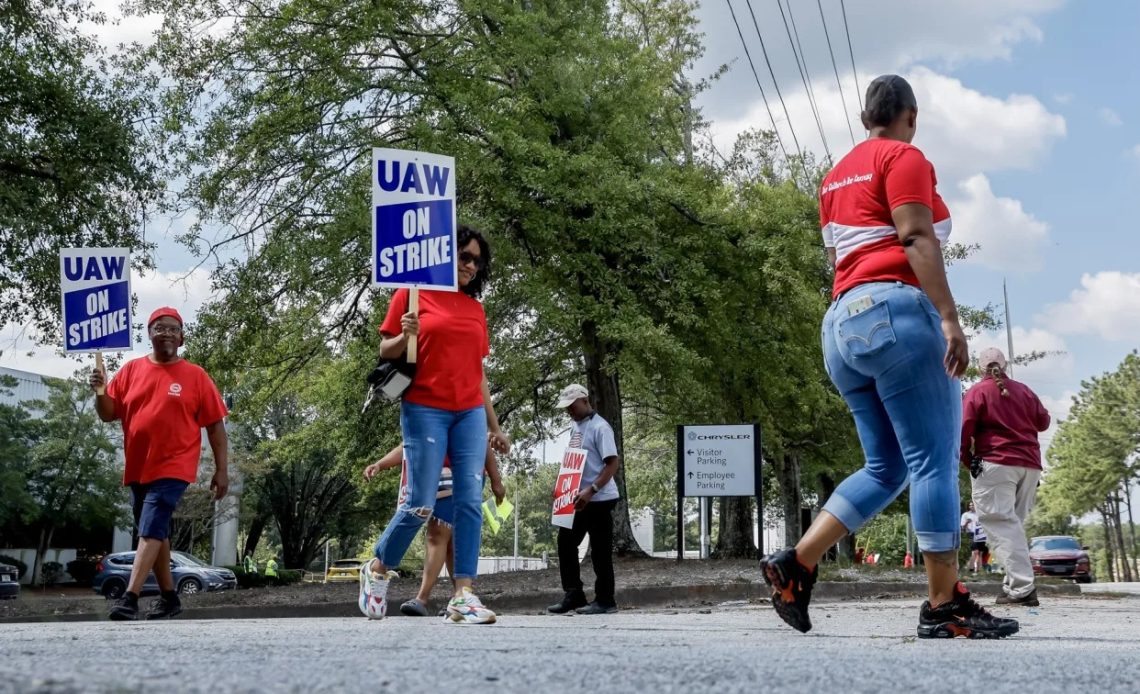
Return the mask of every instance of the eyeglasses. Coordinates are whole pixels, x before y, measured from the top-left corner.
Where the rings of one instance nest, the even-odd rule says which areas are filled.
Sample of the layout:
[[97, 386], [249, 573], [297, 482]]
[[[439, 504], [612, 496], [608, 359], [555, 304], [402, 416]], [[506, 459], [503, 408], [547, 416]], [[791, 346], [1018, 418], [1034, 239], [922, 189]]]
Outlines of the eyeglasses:
[[485, 265], [485, 261], [481, 256], [475, 255], [466, 251], [464, 251], [459, 254], [459, 260], [461, 264], [473, 264], [478, 269], [482, 269]]
[[182, 331], [181, 327], [174, 326], [154, 325], [150, 330], [153, 335], [179, 335]]

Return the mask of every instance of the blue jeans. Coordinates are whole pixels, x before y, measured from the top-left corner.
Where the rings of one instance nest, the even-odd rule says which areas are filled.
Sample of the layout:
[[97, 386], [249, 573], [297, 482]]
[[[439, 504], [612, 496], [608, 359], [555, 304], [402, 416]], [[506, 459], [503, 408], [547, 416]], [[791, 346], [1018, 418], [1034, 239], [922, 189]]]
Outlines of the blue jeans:
[[375, 544], [375, 555], [384, 566], [391, 568], [398, 566], [418, 531], [432, 514], [445, 455], [449, 458], [453, 477], [454, 526], [453, 531], [455, 579], [474, 579], [477, 574], [482, 522], [482, 486], [487, 447], [487, 427], [485, 411], [482, 406], [466, 410], [452, 411], [423, 406], [404, 401], [401, 406], [401, 424], [405, 457], [407, 461], [408, 494]]
[[[866, 460], [865, 466], [842, 482], [823, 507], [853, 533], [880, 512], [910, 484], [910, 511], [920, 550], [930, 552], [956, 550], [960, 544], [958, 466], [963, 400], [959, 380], [948, 376], [942, 363], [946, 348], [939, 315], [923, 290], [900, 282], [864, 283], [841, 296], [828, 310], [821, 329], [825, 365], [833, 383], [852, 411]], [[852, 315], [851, 309], [864, 309]]]

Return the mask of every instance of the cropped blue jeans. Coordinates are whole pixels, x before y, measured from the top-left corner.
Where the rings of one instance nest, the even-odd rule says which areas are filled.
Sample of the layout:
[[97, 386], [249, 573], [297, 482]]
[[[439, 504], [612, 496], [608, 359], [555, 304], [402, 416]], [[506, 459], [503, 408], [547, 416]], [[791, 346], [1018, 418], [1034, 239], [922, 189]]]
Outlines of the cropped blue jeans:
[[432, 515], [445, 455], [450, 459], [453, 483], [452, 501], [453, 507], [454, 579], [474, 579], [477, 574], [482, 524], [482, 487], [487, 448], [487, 426], [484, 406], [455, 412], [403, 401], [401, 407], [401, 424], [407, 468], [408, 494], [375, 544], [374, 554], [385, 567], [394, 568], [399, 565], [418, 531]]
[[947, 375], [943, 363], [946, 347], [939, 314], [921, 288], [898, 282], [861, 284], [842, 295], [828, 310], [822, 326], [823, 355], [829, 376], [851, 410], [865, 457], [865, 466], [842, 482], [823, 507], [853, 533], [888, 506], [910, 483], [910, 512], [920, 550], [928, 552], [954, 551], [960, 544], [958, 467], [962, 413], [960, 381]]

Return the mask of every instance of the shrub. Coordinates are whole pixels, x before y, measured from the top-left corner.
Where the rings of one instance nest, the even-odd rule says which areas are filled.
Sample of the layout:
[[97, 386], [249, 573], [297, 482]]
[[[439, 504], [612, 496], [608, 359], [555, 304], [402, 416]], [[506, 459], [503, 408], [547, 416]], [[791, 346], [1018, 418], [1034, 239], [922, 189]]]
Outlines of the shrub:
[[58, 562], [45, 562], [41, 570], [41, 581], [44, 586], [52, 586], [56, 584], [62, 576], [64, 566]]
[[96, 573], [96, 560], [87, 558], [82, 558], [71, 561], [67, 565], [67, 573], [74, 579], [76, 583], [82, 586], [90, 586]]
[[26, 563], [14, 557], [6, 555], [0, 555], [0, 564], [5, 564], [17, 567], [18, 575], [18, 580], [24, 577], [28, 568]]

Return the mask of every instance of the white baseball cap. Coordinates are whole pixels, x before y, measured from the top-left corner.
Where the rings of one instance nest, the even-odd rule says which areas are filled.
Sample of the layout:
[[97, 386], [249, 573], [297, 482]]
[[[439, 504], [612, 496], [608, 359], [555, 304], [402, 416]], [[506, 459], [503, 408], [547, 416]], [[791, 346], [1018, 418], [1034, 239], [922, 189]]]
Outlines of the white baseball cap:
[[572, 384], [565, 387], [560, 393], [556, 407], [560, 409], [568, 407], [574, 402], [583, 398], [588, 398], [589, 392], [584, 386], [577, 384]]
[[987, 368], [992, 364], [997, 364], [999, 368], [1003, 371], [1007, 368], [1007, 359], [1000, 349], [992, 347], [983, 350], [979, 356], [979, 364], [983, 369]]

